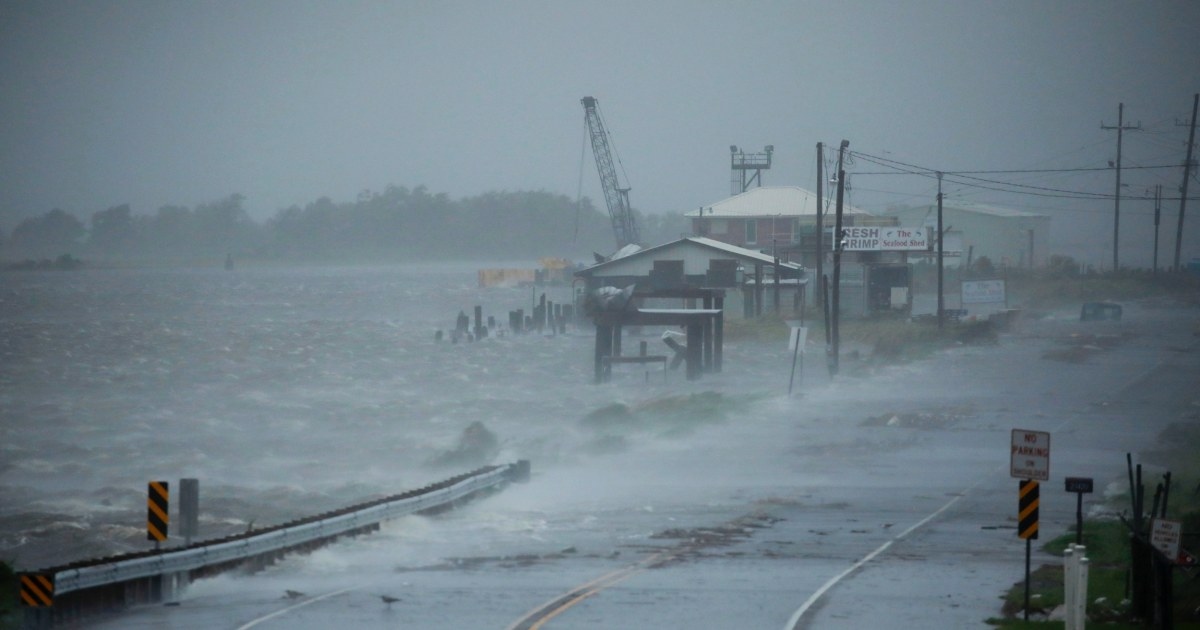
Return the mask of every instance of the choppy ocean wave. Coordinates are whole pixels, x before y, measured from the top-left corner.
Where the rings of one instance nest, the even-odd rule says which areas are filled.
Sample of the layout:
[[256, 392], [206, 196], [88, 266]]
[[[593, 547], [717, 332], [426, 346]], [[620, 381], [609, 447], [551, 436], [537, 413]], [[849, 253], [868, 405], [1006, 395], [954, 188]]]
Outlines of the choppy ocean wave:
[[[453, 328], [455, 315], [479, 305], [500, 324], [507, 324], [509, 310], [530, 308], [535, 292], [528, 288], [476, 289], [473, 269], [381, 268], [190, 270], [99, 270], [5, 275], [0, 304], [0, 553], [23, 566], [39, 566], [144, 546], [144, 487], [150, 479], [200, 478], [205, 534], [219, 535], [410, 488], [453, 473], [430, 463], [459, 447], [465, 427], [479, 421], [498, 438], [492, 459], [530, 458], [542, 465], [569, 464], [626, 452], [645, 443], [677, 441], [709, 425], [742, 421], [760, 401], [742, 394], [718, 394], [715, 389], [758, 391], [778, 381], [782, 349], [765, 358], [752, 348], [726, 347], [726, 356], [737, 368], [717, 381], [687, 383], [679, 373], [648, 379], [637, 369], [620, 371], [611, 385], [592, 385], [592, 335], [586, 326], [558, 336], [493, 334], [477, 343], [434, 343], [434, 330]], [[587, 418], [611, 408], [625, 409], [639, 428], [599, 428]], [[551, 301], [569, 301], [570, 288], [547, 288]]]

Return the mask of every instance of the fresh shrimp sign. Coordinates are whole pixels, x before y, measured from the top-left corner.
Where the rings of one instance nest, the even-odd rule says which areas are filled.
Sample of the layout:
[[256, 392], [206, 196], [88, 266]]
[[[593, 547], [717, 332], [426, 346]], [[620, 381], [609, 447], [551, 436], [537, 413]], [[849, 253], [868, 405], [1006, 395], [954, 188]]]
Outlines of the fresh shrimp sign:
[[930, 247], [924, 228], [872, 227], [852, 227], [843, 229], [843, 251], [926, 251]]

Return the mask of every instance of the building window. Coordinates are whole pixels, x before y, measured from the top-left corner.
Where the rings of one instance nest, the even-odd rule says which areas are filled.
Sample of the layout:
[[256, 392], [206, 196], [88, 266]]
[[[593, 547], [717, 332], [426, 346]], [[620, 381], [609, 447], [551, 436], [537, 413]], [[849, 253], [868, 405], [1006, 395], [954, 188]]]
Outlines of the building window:
[[753, 244], [757, 243], [757, 221], [752, 219], [745, 221], [745, 244]]

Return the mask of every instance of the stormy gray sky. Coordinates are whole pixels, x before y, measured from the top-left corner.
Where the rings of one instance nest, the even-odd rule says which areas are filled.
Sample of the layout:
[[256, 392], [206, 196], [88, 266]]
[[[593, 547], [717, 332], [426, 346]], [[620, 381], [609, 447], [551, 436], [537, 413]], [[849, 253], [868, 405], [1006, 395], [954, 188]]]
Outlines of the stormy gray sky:
[[[1144, 127], [1125, 135], [1125, 166], [1181, 165], [1193, 94], [1200, 90], [1200, 5], [1194, 2], [1032, 1], [725, 2], [439, 1], [435, 2], [5, 1], [0, 6], [0, 226], [10, 230], [17, 219], [59, 207], [82, 217], [122, 202], [145, 214], [169, 203], [190, 206], [240, 192], [256, 219], [326, 195], [339, 202], [393, 184], [464, 196], [495, 190], [541, 189], [576, 196], [584, 138], [581, 96], [597, 96], [631, 186], [633, 206], [648, 212], [687, 210], [729, 195], [729, 144], [756, 150], [773, 143], [776, 160], [764, 183], [815, 187], [815, 143], [849, 139], [852, 149], [942, 171], [1103, 167], [1116, 155], [1115, 126], [1118, 102], [1125, 102], [1126, 123]], [[947, 187], [948, 198], [1001, 204], [1050, 213], [1062, 238], [1084, 243], [1111, 238], [1112, 202]], [[935, 183], [928, 178], [862, 175], [852, 177], [851, 202], [873, 212], [891, 205], [932, 202]], [[1112, 194], [1112, 173], [985, 176], [1057, 189]], [[1151, 202], [1122, 202], [1132, 264], [1146, 264], [1132, 252], [1150, 241]], [[1181, 168], [1128, 171], [1130, 196], [1162, 183], [1167, 195], [1177, 197]], [[589, 148], [581, 191], [603, 206]], [[1199, 238], [1185, 239], [1185, 255], [1200, 255]], [[1163, 218], [1173, 226], [1179, 201], [1171, 201]], [[859, 159], [849, 171], [881, 171]], [[1097, 263], [1112, 245], [1097, 242]]]

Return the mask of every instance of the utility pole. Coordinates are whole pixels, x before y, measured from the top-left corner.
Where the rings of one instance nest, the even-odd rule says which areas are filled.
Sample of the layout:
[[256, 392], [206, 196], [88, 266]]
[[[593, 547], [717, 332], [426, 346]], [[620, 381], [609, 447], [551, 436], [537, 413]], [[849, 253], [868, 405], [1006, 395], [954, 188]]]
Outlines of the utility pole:
[[1157, 185], [1155, 191], [1154, 206], [1154, 234], [1153, 257], [1153, 269], [1152, 273], [1156, 276], [1158, 269], [1159, 233], [1161, 206], [1162, 185]]
[[1183, 171], [1183, 180], [1181, 188], [1180, 205], [1176, 237], [1173, 269], [1178, 272], [1182, 269], [1180, 261], [1181, 245], [1187, 196], [1188, 196], [1188, 183], [1192, 166], [1193, 150], [1197, 117], [1197, 109], [1200, 104], [1200, 93], [1196, 93], [1194, 97], [1188, 144]]
[[1114, 127], [1101, 124], [1101, 130], [1117, 130], [1116, 182], [1114, 199], [1115, 203], [1114, 218], [1113, 259], [1113, 272], [1119, 271], [1119, 227], [1120, 211], [1121, 177], [1122, 134], [1125, 129], [1140, 129], [1140, 123], [1135, 126], [1124, 126], [1123, 121], [1123, 103], [1119, 103], [1118, 118], [1118, 124]]
[[944, 283], [943, 216], [942, 171], [936, 173], [938, 181], [937, 204], [937, 230], [938, 234], [937, 241], [937, 321], [939, 332], [944, 328]]
[[840, 287], [841, 257], [843, 249], [842, 227], [843, 223], [843, 206], [845, 173], [843, 167], [844, 153], [850, 143], [846, 140], [842, 140], [839, 148], [838, 159], [838, 173], [835, 215], [835, 227], [833, 244], [834, 266], [832, 285], [832, 340], [829, 369], [831, 377], [838, 373], [840, 358], [839, 354], [840, 348], [839, 322], [840, 318]]
[[816, 268], [818, 287], [816, 291], [816, 302], [818, 307], [824, 306], [824, 302], [820, 286], [823, 276], [823, 214], [822, 210], [823, 202], [823, 143], [818, 142], [816, 146], [817, 164], [816, 197]]

